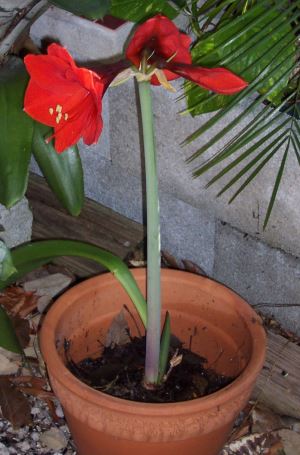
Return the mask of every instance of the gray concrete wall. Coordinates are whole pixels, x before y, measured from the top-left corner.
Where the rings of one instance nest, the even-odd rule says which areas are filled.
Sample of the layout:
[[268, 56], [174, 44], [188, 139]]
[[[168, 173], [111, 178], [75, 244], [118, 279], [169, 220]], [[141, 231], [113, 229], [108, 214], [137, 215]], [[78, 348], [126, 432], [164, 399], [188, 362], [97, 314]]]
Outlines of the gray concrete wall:
[[32, 214], [29, 208], [27, 199], [23, 198], [22, 200], [15, 205], [10, 209], [5, 208], [4, 206], [0, 204], [0, 239], [4, 241], [6, 245], [10, 248], [14, 247], [31, 239], [32, 223]]
[[[295, 157], [289, 157], [282, 186], [267, 230], [262, 232], [262, 223], [281, 157], [281, 150], [254, 183], [229, 207], [225, 199], [215, 199], [219, 186], [212, 190], [203, 189], [210, 175], [195, 180], [191, 178], [192, 168], [186, 165], [185, 159], [208, 139], [209, 135], [183, 149], [180, 145], [181, 141], [210, 117], [206, 115], [194, 119], [189, 116], [179, 116], [177, 112], [184, 108], [184, 101], [177, 102], [181, 82], [175, 82], [178, 94], [171, 94], [160, 88], [153, 88], [154, 112], [160, 184], [162, 232], [162, 247], [179, 258], [189, 259], [200, 265], [208, 274], [230, 286], [252, 303], [261, 305], [261, 309], [273, 314], [288, 328], [300, 332], [298, 298], [300, 263], [296, 256], [300, 254], [300, 213], [299, 209], [300, 194], [297, 190], [300, 182], [300, 176]], [[141, 148], [134, 82], [130, 81], [124, 85], [109, 90], [105, 96], [104, 105], [104, 129], [98, 144], [92, 147], [80, 146], [85, 173], [86, 195], [137, 221], [144, 221], [143, 186], [143, 167], [141, 157]], [[67, 46], [72, 54], [84, 62], [87, 54], [93, 59], [119, 54], [123, 43], [131, 28], [131, 24], [127, 24], [115, 32], [106, 31], [101, 27], [53, 8], [32, 27], [32, 36], [37, 42], [45, 36], [54, 38]], [[238, 107], [233, 115], [238, 115], [242, 107]], [[227, 118], [220, 129], [231, 119]]]

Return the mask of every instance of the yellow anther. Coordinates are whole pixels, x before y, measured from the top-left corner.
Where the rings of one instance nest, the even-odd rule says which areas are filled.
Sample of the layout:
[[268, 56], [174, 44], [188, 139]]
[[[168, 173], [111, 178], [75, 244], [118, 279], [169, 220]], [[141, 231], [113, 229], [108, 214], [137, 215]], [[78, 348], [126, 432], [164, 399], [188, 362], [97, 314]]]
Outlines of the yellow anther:
[[54, 111], [54, 109], [50, 107], [49, 110], [49, 114], [52, 115], [53, 115]]
[[62, 106], [58, 104], [56, 107], [56, 112], [61, 113], [62, 111]]
[[64, 116], [64, 120], [67, 121], [68, 119], [68, 113], [65, 113]]
[[58, 124], [60, 121], [62, 117], [62, 114], [59, 112], [56, 117], [56, 123]]

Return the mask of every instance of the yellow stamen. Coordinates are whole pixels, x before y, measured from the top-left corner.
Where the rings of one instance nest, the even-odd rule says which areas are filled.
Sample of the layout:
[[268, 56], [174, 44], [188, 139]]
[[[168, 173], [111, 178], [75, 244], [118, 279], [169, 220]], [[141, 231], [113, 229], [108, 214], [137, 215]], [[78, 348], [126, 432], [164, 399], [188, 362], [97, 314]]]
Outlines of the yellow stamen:
[[175, 92], [176, 92], [175, 88], [169, 83], [163, 71], [158, 69], [155, 72], [155, 74], [161, 85], [167, 90], [174, 93]]
[[176, 51], [165, 61], [168, 63], [177, 55], [177, 51]]
[[67, 121], [68, 119], [68, 113], [65, 113], [64, 116], [64, 120]]
[[49, 114], [52, 115], [53, 115], [54, 111], [54, 109], [50, 107], [49, 110]]
[[62, 117], [62, 114], [59, 112], [56, 117], [56, 123], [58, 124], [60, 121]]
[[62, 111], [62, 106], [58, 104], [56, 107], [56, 112], [61, 113]]

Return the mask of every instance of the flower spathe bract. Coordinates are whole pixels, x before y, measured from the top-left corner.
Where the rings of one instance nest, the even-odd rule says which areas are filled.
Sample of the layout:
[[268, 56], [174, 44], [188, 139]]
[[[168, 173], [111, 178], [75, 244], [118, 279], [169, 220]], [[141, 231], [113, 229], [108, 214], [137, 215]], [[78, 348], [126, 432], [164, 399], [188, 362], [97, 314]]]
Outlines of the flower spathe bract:
[[101, 115], [102, 107], [102, 97], [107, 86], [107, 81], [91, 70], [77, 67], [73, 59], [66, 49], [57, 44], [51, 44], [48, 48], [48, 55], [27, 55], [24, 60], [25, 65], [31, 77], [25, 94], [24, 107], [25, 112], [36, 120], [54, 128], [55, 150], [59, 153], [78, 142], [81, 137], [87, 146], [97, 142], [102, 130], [103, 124]]
[[192, 65], [192, 58], [189, 49], [191, 42], [191, 38], [178, 30], [176, 26], [171, 20], [164, 16], [159, 14], [148, 20], [137, 28], [126, 50], [126, 56], [140, 71], [144, 71], [143, 64], [147, 64], [148, 73], [152, 84], [157, 85], [161, 84], [164, 85], [164, 80], [170, 81], [179, 77], [183, 77], [209, 90], [223, 94], [232, 94], [240, 91], [248, 85], [243, 79], [225, 68], [208, 68]]

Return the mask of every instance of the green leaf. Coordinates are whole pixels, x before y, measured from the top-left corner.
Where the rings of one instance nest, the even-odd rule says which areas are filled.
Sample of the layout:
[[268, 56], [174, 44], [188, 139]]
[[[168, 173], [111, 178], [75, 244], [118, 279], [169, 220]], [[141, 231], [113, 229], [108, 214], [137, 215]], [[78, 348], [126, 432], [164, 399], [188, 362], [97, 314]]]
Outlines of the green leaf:
[[[22, 273], [26, 273], [40, 265], [48, 263], [52, 259], [56, 257], [67, 256], [77, 256], [92, 260], [102, 265], [112, 272], [130, 297], [138, 312], [144, 325], [146, 326], [147, 318], [146, 302], [133, 276], [127, 266], [120, 258], [109, 252], [97, 246], [84, 242], [69, 240], [43, 240], [19, 246], [11, 251], [13, 262], [17, 270], [17, 274], [13, 276], [16, 279], [21, 277]], [[0, 289], [6, 283], [0, 282]]]
[[134, 22], [138, 22], [145, 19], [158, 13], [162, 13], [166, 15], [171, 19], [177, 16], [178, 10], [171, 5], [168, 1], [164, 0], [111, 0], [111, 7], [110, 14], [116, 17], [126, 20]]
[[[287, 85], [290, 74], [282, 76], [295, 60], [296, 47], [294, 41], [295, 36], [290, 23], [291, 17], [283, 14], [281, 10], [275, 7], [268, 9], [262, 6], [252, 8], [242, 16], [234, 18], [214, 32], [205, 34], [203, 38], [199, 39], [192, 52], [194, 62], [201, 66], [215, 67], [224, 66], [243, 77], [249, 82], [253, 81], [266, 66], [269, 74], [277, 66], [276, 72], [270, 77], [267, 73], [259, 87], [259, 93], [265, 93], [280, 79], [280, 83], [266, 98], [274, 103], [279, 103], [282, 97], [282, 91]], [[212, 94], [206, 90], [191, 83], [186, 83], [186, 90], [188, 107], [191, 114], [196, 115], [206, 112], [210, 112], [221, 108], [229, 104], [236, 95], [230, 96]], [[278, 60], [278, 52], [281, 48], [286, 51]]]
[[170, 321], [170, 317], [169, 312], [166, 312], [165, 320], [161, 336], [160, 351], [159, 372], [158, 383], [160, 383], [165, 375], [168, 363], [169, 354], [170, 346], [171, 332]]
[[13, 263], [12, 257], [10, 251], [6, 246], [3, 241], [0, 240], [0, 281], [2, 281], [6, 280], [13, 275], [16, 271], [16, 269]]
[[282, 177], [289, 149], [289, 143], [288, 143], [277, 174], [274, 186], [269, 204], [263, 226], [263, 229], [265, 229], [268, 223], [273, 207], [276, 197], [278, 190]]
[[[4, 309], [0, 306], [0, 346], [10, 351], [18, 353], [22, 353], [22, 350], [17, 338], [11, 321]], [[7, 280], [15, 274], [16, 270], [14, 266], [10, 251], [0, 239], [0, 283]]]
[[45, 137], [51, 136], [52, 132], [47, 126], [35, 123], [33, 142], [33, 154], [51, 189], [63, 206], [68, 210], [70, 214], [76, 216], [80, 214], [84, 200], [84, 188], [82, 164], [77, 146], [71, 147], [60, 154], [56, 152], [51, 142], [48, 145], [45, 141]]
[[23, 352], [14, 330], [13, 325], [10, 319], [3, 308], [0, 305], [0, 346], [5, 349], [20, 354]]
[[33, 131], [33, 121], [28, 115], [23, 112], [23, 102], [24, 94], [28, 81], [28, 75], [22, 62], [18, 59], [11, 59], [8, 63], [0, 68], [0, 176], [0, 203], [10, 208], [22, 198], [27, 188], [28, 170], [31, 153], [31, 146]]
[[51, 4], [52, 4], [80, 16], [83, 16], [89, 19], [95, 20], [96, 19], [102, 19], [105, 14], [107, 14], [110, 8], [110, 0], [49, 0]]

